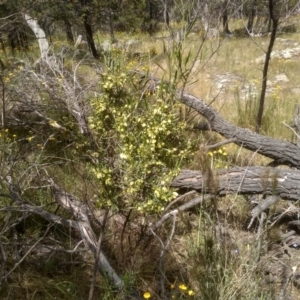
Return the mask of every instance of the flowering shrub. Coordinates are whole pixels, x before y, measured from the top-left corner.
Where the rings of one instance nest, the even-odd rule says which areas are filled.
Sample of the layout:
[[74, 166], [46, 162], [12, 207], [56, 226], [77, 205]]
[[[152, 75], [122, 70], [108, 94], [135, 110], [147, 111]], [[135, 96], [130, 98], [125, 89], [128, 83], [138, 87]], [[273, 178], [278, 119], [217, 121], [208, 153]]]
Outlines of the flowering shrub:
[[100, 198], [98, 205], [114, 205], [119, 208], [134, 208], [141, 212], [153, 213], [162, 211], [167, 203], [177, 196], [176, 192], [168, 187], [173, 177], [177, 175], [181, 166], [191, 155], [193, 147], [186, 133], [186, 123], [179, 120], [178, 112], [179, 104], [174, 101], [172, 93], [162, 86], [156, 90], [155, 94], [146, 93], [136, 88], [140, 80], [130, 69], [133, 64], [119, 55], [114, 58], [110, 57], [110, 63], [106, 73], [102, 74], [102, 80], [100, 84], [100, 93], [90, 101], [94, 112], [88, 121], [95, 137], [98, 148], [92, 155], [98, 159], [98, 163], [92, 166], [92, 170], [99, 182]]

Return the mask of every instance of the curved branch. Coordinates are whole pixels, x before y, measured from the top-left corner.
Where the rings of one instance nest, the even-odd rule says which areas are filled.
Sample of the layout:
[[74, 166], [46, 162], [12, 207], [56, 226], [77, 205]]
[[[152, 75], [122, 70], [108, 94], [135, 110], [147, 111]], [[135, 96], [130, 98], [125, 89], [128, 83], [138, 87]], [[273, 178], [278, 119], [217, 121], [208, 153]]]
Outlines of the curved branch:
[[194, 198], [188, 202], [169, 212], [163, 215], [161, 219], [154, 224], [154, 225], [152, 224], [151, 228], [151, 232], [156, 230], [157, 229], [168, 219], [172, 216], [176, 216], [179, 213], [187, 210], [203, 202], [204, 199], [210, 198], [210, 196], [205, 196], [207, 197], [196, 197]]
[[74, 196], [68, 193], [57, 185], [56, 185], [52, 179], [49, 180], [51, 187], [52, 193], [58, 204], [59, 204], [66, 210], [72, 213], [73, 215], [78, 221], [76, 222], [82, 238], [87, 246], [93, 254], [97, 263], [100, 273], [113, 283], [118, 289], [122, 289], [124, 285], [123, 281], [117, 274], [110, 264], [103, 252], [97, 247], [98, 243], [96, 236], [90, 224], [88, 213], [88, 209], [86, 205], [81, 201]]
[[258, 153], [275, 160], [277, 164], [288, 165], [293, 167], [300, 168], [300, 148], [291, 143], [278, 140], [252, 132], [252, 131], [233, 125], [227, 121], [210, 106], [206, 104], [203, 100], [184, 92], [178, 93], [178, 98], [180, 98], [181, 102], [197, 111], [200, 114], [207, 119], [210, 129], [220, 134], [227, 139], [235, 139], [234, 143], [247, 149]]

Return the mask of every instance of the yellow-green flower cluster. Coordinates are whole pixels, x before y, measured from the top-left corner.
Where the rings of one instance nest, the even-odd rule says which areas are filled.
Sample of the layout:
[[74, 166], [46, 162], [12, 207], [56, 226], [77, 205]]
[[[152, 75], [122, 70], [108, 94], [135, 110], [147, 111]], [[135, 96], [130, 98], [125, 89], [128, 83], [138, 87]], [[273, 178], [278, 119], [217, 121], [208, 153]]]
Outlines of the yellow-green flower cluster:
[[180, 299], [186, 299], [187, 297], [189, 298], [193, 296], [195, 296], [195, 292], [186, 285], [186, 284], [183, 283], [176, 286], [175, 284], [171, 284], [170, 289], [171, 287], [172, 294], [172, 298], [175, 298], [176, 295], [179, 296]]
[[17, 142], [16, 144], [17, 138], [17, 134], [16, 134], [12, 132], [7, 128], [5, 129], [0, 130], [0, 149], [1, 153], [5, 153], [9, 155], [10, 155], [16, 150]]
[[280, 99], [280, 95], [279, 94], [282, 89], [281, 86], [277, 85], [276, 86], [273, 91], [272, 94], [273, 99], [277, 100]]
[[102, 74], [102, 80], [103, 80], [101, 84], [105, 92], [117, 92], [125, 85], [126, 81], [126, 74], [124, 73], [119, 74], [121, 75], [111, 75], [104, 73], [106, 74]]
[[15, 80], [21, 72], [22, 72], [23, 68], [22, 66], [18, 66], [18, 67], [12, 70], [2, 70], [1, 75], [3, 76], [3, 80], [5, 84], [13, 84]]
[[[166, 90], [163, 90], [163, 96], [159, 93], [155, 96], [147, 96], [133, 92], [134, 88], [130, 75], [126, 73], [127, 67], [119, 69], [109, 69], [102, 77], [101, 90], [97, 97], [93, 98], [91, 102], [93, 113], [89, 120], [90, 127], [93, 131], [99, 146], [98, 152], [99, 164], [92, 167], [93, 172], [99, 181], [103, 198], [108, 197], [119, 207], [133, 207], [141, 212], [153, 213], [162, 211], [167, 203], [176, 197], [175, 191], [169, 188], [169, 184], [179, 171], [180, 164], [190, 158], [193, 146], [185, 132], [186, 124], [178, 120], [178, 112], [179, 106], [167, 98]], [[107, 199], [102, 201], [100, 205], [109, 201]]]

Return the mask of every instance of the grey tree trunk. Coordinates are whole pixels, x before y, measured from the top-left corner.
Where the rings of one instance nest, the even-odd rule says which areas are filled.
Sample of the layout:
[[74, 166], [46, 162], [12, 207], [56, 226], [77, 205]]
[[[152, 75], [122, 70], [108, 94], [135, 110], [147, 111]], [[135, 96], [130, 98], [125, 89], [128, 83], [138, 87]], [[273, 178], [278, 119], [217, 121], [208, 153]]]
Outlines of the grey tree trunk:
[[36, 19], [33, 18], [27, 14], [23, 14], [24, 18], [29, 26], [33, 32], [38, 42], [41, 54], [41, 59], [46, 59], [49, 52], [49, 44], [44, 31], [39, 25]]

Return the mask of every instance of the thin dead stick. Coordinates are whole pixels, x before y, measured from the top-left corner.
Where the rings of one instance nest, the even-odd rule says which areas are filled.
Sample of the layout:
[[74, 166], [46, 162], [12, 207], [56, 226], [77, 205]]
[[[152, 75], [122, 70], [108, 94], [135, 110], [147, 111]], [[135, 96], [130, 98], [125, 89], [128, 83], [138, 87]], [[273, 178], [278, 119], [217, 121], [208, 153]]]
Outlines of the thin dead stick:
[[70, 254], [78, 252], [85, 252], [86, 250], [87, 249], [77, 250], [80, 245], [81, 244], [85, 241], [82, 240], [81, 241], [80, 240], [72, 250], [68, 250], [61, 248], [57, 248], [51, 247], [47, 245], [43, 245], [43, 246], [51, 251], [62, 252]]
[[248, 167], [250, 164], [252, 160], [258, 152], [259, 148], [252, 154], [252, 155], [247, 167], [246, 168], [241, 181], [236, 193], [235, 196], [234, 203], [237, 199], [238, 195], [241, 188], [247, 172], [248, 171]]
[[10, 274], [19, 266], [30, 253], [45, 237], [48, 233], [50, 229], [54, 224], [50, 224], [52, 225], [49, 225], [46, 231], [42, 237], [31, 247], [30, 248], [20, 260], [20, 261], [16, 263], [14, 267], [1, 279], [5, 281]]
[[172, 206], [179, 201], [185, 197], [190, 196], [188, 195], [192, 195], [196, 193], [196, 191], [190, 191], [174, 199], [165, 209], [165, 211], [168, 211], [171, 206]]
[[258, 241], [257, 248], [257, 252], [258, 254], [256, 260], [257, 264], [260, 260], [261, 252], [262, 243], [263, 227], [263, 226], [267, 217], [266, 214], [267, 213], [262, 212], [260, 216], [259, 223], [259, 225], [257, 235]]
[[205, 150], [209, 150], [217, 148], [227, 144], [236, 142], [237, 139], [235, 138], [230, 138], [232, 139], [228, 139], [224, 141], [211, 145], [209, 145], [205, 146]]
[[155, 230], [161, 226], [169, 217], [177, 215], [180, 212], [184, 211], [193, 207], [201, 203], [205, 200], [207, 200], [213, 197], [212, 195], [206, 195], [204, 196], [195, 198], [173, 210], [167, 213], [157, 222], [154, 225], [150, 226], [151, 230]]
[[0, 254], [1, 260], [1, 264], [2, 268], [1, 277], [0, 285], [1, 287], [2, 280], [5, 279], [4, 277], [6, 266], [7, 261], [7, 257], [3, 247], [1, 239], [0, 240], [0, 250], [1, 256]]
[[248, 229], [250, 228], [253, 222], [261, 213], [272, 205], [276, 203], [279, 199], [279, 197], [275, 195], [271, 196], [270, 196], [265, 199], [261, 200], [259, 204], [251, 211], [252, 217], [250, 222], [247, 228]]
[[97, 244], [97, 249], [95, 263], [93, 271], [89, 294], [89, 298], [87, 299], [92, 300], [93, 298], [94, 289], [95, 285], [96, 277], [98, 269], [98, 262], [100, 257], [102, 238], [103, 240], [103, 231], [108, 215], [109, 210], [106, 210], [103, 220], [103, 223], [101, 232], [100, 232]]
[[282, 122], [283, 124], [291, 130], [292, 130], [295, 135], [296, 135], [299, 140], [300, 138], [300, 137], [298, 133], [290, 126], [284, 122]]
[[164, 281], [165, 281], [165, 277], [163, 269], [163, 259], [166, 251], [169, 246], [171, 241], [173, 237], [175, 232], [176, 222], [176, 216], [174, 213], [173, 218], [173, 222], [171, 232], [169, 237], [167, 240], [166, 244], [164, 244], [160, 237], [153, 231], [151, 227], [150, 228], [151, 233], [158, 239], [162, 247], [162, 248], [159, 259], [159, 269], [160, 277], [161, 293], [162, 299], [167, 299], [166, 296], [165, 286]]
[[101, 231], [99, 235], [99, 238], [97, 244], [97, 252], [94, 266], [93, 271], [90, 288], [88, 300], [92, 300], [93, 299], [93, 295], [94, 291], [96, 277], [98, 268], [98, 264], [97, 263], [99, 260], [100, 250], [101, 248], [101, 244], [103, 236], [103, 231]]

